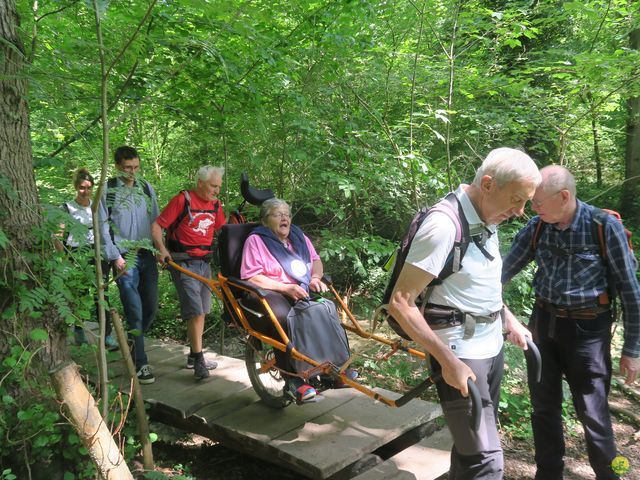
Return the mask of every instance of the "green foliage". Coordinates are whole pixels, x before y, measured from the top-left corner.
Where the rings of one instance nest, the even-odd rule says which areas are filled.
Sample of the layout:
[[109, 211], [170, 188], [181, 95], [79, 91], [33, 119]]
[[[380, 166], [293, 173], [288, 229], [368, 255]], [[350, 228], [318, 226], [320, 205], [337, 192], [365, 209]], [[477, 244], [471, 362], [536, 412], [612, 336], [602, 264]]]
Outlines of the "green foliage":
[[[607, 187], [615, 186], [628, 174], [621, 160], [625, 151], [626, 99], [638, 94], [638, 52], [629, 48], [628, 33], [639, 26], [639, 2], [593, 0], [573, 2], [390, 1], [310, 2], [306, 0], [275, 0], [271, 2], [157, 2], [147, 23], [138, 25], [149, 4], [133, 0], [99, 2], [109, 72], [108, 89], [111, 147], [127, 143], [139, 149], [145, 178], [156, 188], [161, 208], [180, 189], [193, 185], [193, 175], [201, 164], [221, 164], [227, 169], [223, 195], [227, 212], [241, 201], [237, 183], [240, 172], [247, 171], [256, 186], [269, 187], [292, 204], [296, 219], [314, 241], [339, 290], [350, 293], [356, 310], [367, 313], [378, 305], [388, 276], [379, 267], [394, 249], [411, 215], [420, 205], [430, 204], [459, 182], [469, 182], [481, 159], [491, 148], [504, 145], [524, 147], [542, 165], [561, 161], [585, 181], [579, 185], [581, 198], [599, 195], [596, 205], [616, 207], [620, 188], [604, 188], [593, 180], [597, 160]], [[51, 237], [62, 223], [75, 236], [87, 233], [56, 206], [72, 196], [69, 174], [81, 165], [99, 173], [102, 152], [101, 123], [99, 122], [100, 69], [92, 8], [85, 1], [62, 4], [18, 2], [21, 36], [27, 48], [31, 139], [34, 153], [34, 166], [46, 226], [32, 234], [37, 248], [21, 253], [33, 268], [19, 275], [18, 285], [0, 285], [11, 291], [17, 300], [2, 312], [2, 322], [15, 322], [20, 314], [43, 323], [49, 311], [56, 310], [70, 327], [90, 319], [93, 311], [93, 268], [89, 264], [90, 251], [71, 256], [51, 252]], [[167, 275], [160, 275], [160, 309], [152, 334], [186, 338], [175, 292]], [[526, 394], [516, 398], [517, 376], [509, 377], [522, 367], [517, 353], [505, 381], [503, 425], [529, 424], [521, 421], [528, 407]], [[531, 311], [533, 266], [511, 281], [505, 290], [505, 302], [524, 319]], [[29, 343], [4, 359], [8, 370], [28, 361], [51, 333], [37, 328], [27, 335]], [[415, 374], [394, 360], [385, 369], [410, 383]], [[506, 249], [521, 223], [501, 227], [502, 247]], [[18, 192], [6, 178], [0, 177], [0, 191], [16, 199]], [[10, 236], [0, 228], [1, 251], [11, 248]], [[127, 261], [135, 261], [135, 249], [149, 243], [133, 245]], [[597, 131], [600, 159], [594, 153], [594, 130]], [[52, 442], [53, 434], [45, 433], [40, 442]], [[218, 310], [206, 324], [220, 322]], [[31, 280], [35, 286], [27, 288], [20, 281]]]
[[505, 347], [505, 371], [502, 382], [499, 405], [500, 424], [503, 430], [516, 438], [525, 439], [533, 438], [530, 420], [531, 404], [527, 384], [527, 372], [523, 354], [521, 349], [506, 342]]
[[335, 282], [344, 287], [358, 286], [358, 293], [372, 296], [373, 301], [381, 299], [382, 290], [386, 284], [386, 276], [380, 267], [389, 257], [396, 248], [396, 243], [380, 237], [371, 235], [356, 238], [342, 237], [337, 237], [329, 231], [323, 231], [319, 249], [319, 254], [327, 266], [326, 270], [332, 277]]
[[[41, 470], [48, 468], [60, 469], [66, 475], [76, 475], [72, 478], [92, 478], [95, 474], [94, 466], [88, 458], [86, 450], [80, 444], [76, 433], [61, 415], [55, 394], [49, 384], [41, 382], [37, 369], [33, 363], [33, 352], [37, 349], [37, 345], [22, 345], [15, 338], [10, 344], [9, 351], [0, 364], [0, 412], [0, 434], [4, 441], [0, 443], [0, 464], [12, 465], [12, 469], [7, 469], [2, 472], [2, 479], [18, 478], [13, 474], [25, 469], [24, 460], [27, 459], [31, 467]], [[32, 336], [36, 342], [42, 341], [42, 334], [33, 330]]]

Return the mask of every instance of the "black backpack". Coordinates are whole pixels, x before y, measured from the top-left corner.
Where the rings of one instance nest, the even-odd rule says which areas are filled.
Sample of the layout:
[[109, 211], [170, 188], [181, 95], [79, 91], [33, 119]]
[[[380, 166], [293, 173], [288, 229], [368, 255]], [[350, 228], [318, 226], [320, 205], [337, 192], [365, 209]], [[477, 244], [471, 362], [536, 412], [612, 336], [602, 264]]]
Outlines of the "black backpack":
[[[429, 286], [434, 286], [442, 283], [448, 276], [460, 270], [462, 261], [472, 239], [469, 230], [469, 225], [463, 212], [462, 207], [455, 193], [449, 193], [440, 201], [431, 207], [422, 208], [415, 214], [403, 236], [401, 243], [395, 254], [395, 263], [384, 294], [382, 302], [384, 307], [389, 303], [398, 278], [403, 268], [414, 238], [418, 230], [428, 215], [433, 212], [440, 212], [446, 214], [454, 223], [456, 227], [456, 234], [454, 244], [448, 256], [444, 266], [438, 277], [431, 282]], [[393, 317], [387, 313], [387, 320], [389, 324], [397, 334], [406, 339], [410, 340], [410, 338]]]

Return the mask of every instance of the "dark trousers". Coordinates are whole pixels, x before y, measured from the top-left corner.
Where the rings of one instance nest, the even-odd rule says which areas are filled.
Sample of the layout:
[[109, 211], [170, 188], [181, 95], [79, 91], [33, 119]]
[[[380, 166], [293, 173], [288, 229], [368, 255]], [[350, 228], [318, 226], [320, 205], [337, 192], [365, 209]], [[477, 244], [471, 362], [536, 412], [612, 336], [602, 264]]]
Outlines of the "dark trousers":
[[[448, 385], [442, 380], [436, 384], [438, 393], [446, 420], [454, 441], [451, 453], [451, 464], [448, 478], [452, 480], [499, 480], [503, 478], [503, 454], [497, 428], [497, 416], [501, 381], [504, 364], [503, 350], [497, 356], [487, 359], [460, 359], [472, 369], [476, 376], [476, 383], [482, 399], [482, 415], [479, 431], [474, 431], [469, 424], [471, 400], [462, 396], [460, 391]], [[441, 367], [435, 359], [431, 358], [433, 372], [441, 371]]]
[[577, 416], [584, 428], [589, 460], [598, 480], [606, 480], [620, 478], [611, 470], [611, 463], [616, 454], [616, 450], [609, 411], [608, 398], [612, 370], [610, 349], [612, 320], [610, 311], [604, 312], [591, 319], [558, 318], [537, 305], [534, 309], [529, 327], [532, 331], [534, 340], [540, 351], [542, 359], [542, 379], [540, 383], [535, 382], [533, 369], [528, 356], [529, 385], [533, 410], [531, 419], [534, 437], [537, 480], [554, 480], [563, 478], [565, 445], [563, 435], [562, 403], [563, 399], [562, 378], [564, 373], [570, 388]]
[[[265, 298], [274, 314], [278, 322], [287, 333], [287, 316], [293, 305], [294, 301], [276, 291], [265, 290], [266, 294]], [[265, 316], [259, 319], [251, 319], [251, 323], [254, 328], [260, 332], [271, 337], [276, 340], [283, 341], [272, 322], [265, 312]], [[290, 356], [286, 353], [274, 348], [274, 353], [277, 366], [285, 371], [294, 371], [290, 360]], [[249, 308], [256, 311], [262, 311], [261, 304], [256, 295], [250, 295], [243, 299], [243, 304]]]

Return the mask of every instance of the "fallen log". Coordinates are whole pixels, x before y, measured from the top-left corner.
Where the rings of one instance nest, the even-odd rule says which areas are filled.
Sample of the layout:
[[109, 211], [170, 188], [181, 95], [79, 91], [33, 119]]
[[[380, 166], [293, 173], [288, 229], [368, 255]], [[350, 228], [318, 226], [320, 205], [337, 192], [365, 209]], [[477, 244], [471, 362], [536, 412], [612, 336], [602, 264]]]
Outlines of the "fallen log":
[[609, 404], [609, 408], [611, 412], [619, 416], [624, 416], [629, 419], [633, 421], [636, 425], [640, 427], [640, 415], [625, 408], [613, 404]]
[[73, 362], [67, 362], [53, 369], [50, 373], [57, 395], [67, 412], [71, 423], [77, 432], [102, 478], [108, 480], [133, 480], [133, 477], [119, 449], [101, 415], [93, 398], [79, 374], [77, 365]]
[[640, 390], [632, 386], [625, 383], [625, 379], [622, 377], [615, 377], [616, 382], [612, 383], [617, 386], [617, 388], [626, 394], [634, 398], [635, 400], [640, 401]]

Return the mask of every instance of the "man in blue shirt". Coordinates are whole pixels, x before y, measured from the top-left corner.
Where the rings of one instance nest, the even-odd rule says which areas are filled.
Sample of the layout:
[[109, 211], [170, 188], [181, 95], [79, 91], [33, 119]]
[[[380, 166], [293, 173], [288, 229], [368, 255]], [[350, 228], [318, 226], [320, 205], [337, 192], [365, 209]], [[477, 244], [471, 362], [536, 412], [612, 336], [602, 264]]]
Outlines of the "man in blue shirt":
[[[100, 200], [99, 216], [101, 224], [101, 231], [106, 257], [113, 265], [122, 304], [129, 327], [136, 332], [133, 336], [133, 354], [139, 382], [143, 384], [153, 383], [155, 379], [149, 366], [144, 346], [144, 333], [151, 327], [156, 315], [158, 303], [158, 272], [154, 254], [148, 248], [140, 248], [139, 242], [146, 242], [151, 248], [151, 225], [159, 213], [159, 209], [155, 192], [149, 183], [137, 177], [140, 169], [140, 160], [137, 150], [128, 146], [120, 146], [114, 154], [118, 176], [107, 181], [107, 188]], [[125, 255], [132, 246], [138, 248], [134, 264], [126, 264]]]
[[[532, 419], [538, 480], [563, 479], [564, 447], [562, 416], [562, 375], [570, 386], [577, 415], [584, 428], [589, 460], [598, 480], [619, 478], [611, 468], [611, 462], [617, 455], [607, 400], [612, 372], [610, 347], [613, 316], [610, 293], [614, 291], [620, 297], [624, 314], [624, 343], [620, 360], [620, 371], [630, 385], [636, 381], [640, 367], [640, 292], [635, 273], [637, 264], [621, 223], [610, 215], [604, 225], [607, 266], [600, 254], [600, 246], [592, 218], [596, 208], [577, 199], [574, 177], [566, 168], [554, 165], [541, 169], [543, 180], [532, 199], [532, 206], [537, 215], [516, 236], [510, 251], [503, 261], [502, 282], [506, 283], [534, 259], [538, 267], [533, 282], [536, 300], [529, 327], [542, 356], [542, 382], [536, 383], [532, 378], [533, 370], [529, 368], [529, 384], [533, 409]], [[537, 224], [544, 221], [536, 236]]]

